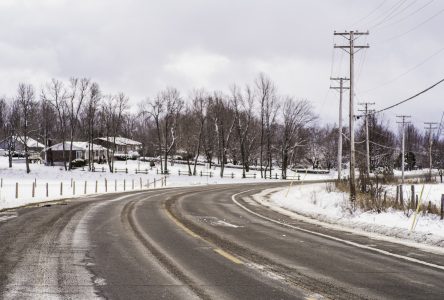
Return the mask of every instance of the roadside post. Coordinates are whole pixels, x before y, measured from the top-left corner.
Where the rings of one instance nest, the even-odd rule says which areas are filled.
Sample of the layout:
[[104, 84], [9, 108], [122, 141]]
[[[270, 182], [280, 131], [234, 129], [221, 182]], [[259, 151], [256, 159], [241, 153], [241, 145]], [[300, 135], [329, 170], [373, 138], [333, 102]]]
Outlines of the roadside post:
[[442, 194], [441, 197], [441, 220], [443, 220], [444, 216], [444, 194]]

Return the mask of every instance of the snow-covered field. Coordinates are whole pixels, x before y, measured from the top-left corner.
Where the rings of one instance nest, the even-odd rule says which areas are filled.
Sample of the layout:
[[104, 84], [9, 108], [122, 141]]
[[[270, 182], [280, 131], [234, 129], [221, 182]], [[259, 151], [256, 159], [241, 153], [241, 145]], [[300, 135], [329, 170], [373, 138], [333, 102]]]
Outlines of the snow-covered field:
[[[431, 214], [418, 214], [416, 225], [413, 231], [410, 230], [413, 222], [414, 214], [408, 217], [401, 211], [389, 210], [385, 212], [378, 213], [373, 211], [363, 211], [358, 209], [355, 211], [348, 210], [348, 194], [340, 192], [335, 189], [334, 184], [325, 183], [321, 184], [311, 184], [299, 185], [284, 189], [280, 188], [267, 190], [255, 196], [255, 199], [262, 204], [283, 213], [287, 210], [288, 211], [296, 212], [300, 215], [332, 225], [339, 225], [342, 229], [355, 230], [362, 232], [375, 233], [414, 241], [444, 247], [444, 221], [440, 220], [439, 216]], [[444, 185], [433, 185], [437, 193], [443, 189]]]
[[[146, 189], [149, 182], [149, 189], [154, 188], [153, 182], [157, 179], [156, 188], [162, 187], [160, 179], [164, 176], [156, 173], [156, 168], [150, 169], [149, 162], [127, 161], [115, 161], [115, 167], [121, 169], [127, 168], [129, 173], [109, 173], [106, 165], [96, 165], [97, 170], [103, 167], [106, 172], [90, 172], [79, 169], [65, 172], [61, 166], [50, 167], [38, 164], [31, 164], [31, 173], [26, 174], [24, 162], [14, 162], [13, 168], [8, 168], [8, 162], [6, 157], [0, 157], [0, 209], [10, 208], [35, 203], [77, 196], [96, 194], [96, 181], [97, 183], [97, 193], [128, 191], [133, 190], [133, 180], [135, 189]], [[261, 173], [254, 171], [250, 171], [249, 176], [257, 173], [257, 178], [241, 178], [242, 170], [238, 168], [225, 168], [226, 178], [219, 178], [219, 168], [209, 170], [203, 166], [198, 166], [198, 172], [212, 172], [213, 177], [203, 176], [179, 176], [179, 169], [183, 175], [188, 171], [188, 165], [175, 163], [174, 166], [168, 165], [170, 174], [167, 178], [167, 186], [170, 187], [215, 184], [256, 182], [271, 181], [259, 178]], [[325, 175], [302, 174], [300, 179], [313, 180], [333, 178], [337, 175], [333, 172]], [[135, 169], [143, 170], [148, 169], [148, 174], [135, 174]], [[16, 199], [16, 186], [18, 182], [18, 196]], [[279, 170], [274, 170], [272, 175], [279, 174]], [[32, 191], [35, 182], [34, 198], [32, 196]], [[46, 187], [48, 183], [48, 197], [46, 193]], [[294, 175], [290, 170], [289, 175]], [[230, 178], [232, 173], [234, 178]]]

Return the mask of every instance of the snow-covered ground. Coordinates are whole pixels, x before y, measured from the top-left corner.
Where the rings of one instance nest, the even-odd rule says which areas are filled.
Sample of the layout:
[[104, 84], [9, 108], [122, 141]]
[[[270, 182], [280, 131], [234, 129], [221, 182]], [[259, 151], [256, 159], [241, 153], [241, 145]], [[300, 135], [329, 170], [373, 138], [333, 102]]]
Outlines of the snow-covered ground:
[[[416, 225], [413, 231], [410, 230], [413, 222], [414, 214], [408, 217], [401, 211], [389, 210], [385, 212], [378, 213], [373, 211], [363, 211], [358, 209], [355, 211], [348, 210], [348, 194], [340, 192], [336, 190], [333, 183], [323, 183], [321, 184], [307, 184], [294, 186], [290, 188], [279, 188], [267, 190], [255, 196], [256, 201], [282, 213], [288, 211], [295, 212], [302, 216], [307, 217], [306, 220], [314, 220], [322, 222], [329, 225], [337, 225], [341, 228], [347, 230], [357, 230], [362, 233], [363, 232], [373, 233], [405, 239], [427, 244], [444, 247], [444, 221], [440, 220], [439, 216], [431, 214], [418, 214]], [[435, 188], [442, 189], [444, 185], [439, 185], [435, 185]]]
[[[440, 184], [414, 184], [415, 195], [418, 195], [418, 200], [420, 197], [421, 191], [424, 187], [422, 198], [424, 203], [426, 204], [430, 201], [431, 203], [437, 205], [439, 208], [441, 204], [441, 198], [444, 193], [444, 184]], [[411, 199], [412, 190], [411, 189], [412, 184], [403, 184], [403, 195], [404, 199]], [[384, 189], [387, 191], [387, 195], [394, 198], [396, 197], [396, 185], [383, 185]]]
[[[61, 166], [50, 167], [38, 164], [31, 164], [31, 173], [27, 174], [24, 163], [15, 161], [12, 168], [8, 168], [8, 161], [6, 157], [0, 157], [0, 210], [34, 203], [76, 196], [95, 194], [97, 180], [97, 193], [121, 191], [128, 191], [132, 190], [134, 180], [134, 189], [146, 189], [149, 182], [149, 189], [154, 188], [153, 182], [157, 179], [156, 188], [162, 187], [160, 179], [164, 175], [156, 174], [156, 168], [151, 169], [148, 162], [131, 161], [115, 161], [115, 167], [121, 169], [128, 168], [128, 173], [109, 173], [106, 165], [96, 165], [97, 170], [103, 167], [106, 172], [90, 172], [79, 169], [65, 172]], [[271, 181], [261, 179], [258, 171], [251, 170], [248, 176], [252, 177], [255, 172], [256, 178], [241, 179], [242, 170], [238, 168], [225, 168], [225, 178], [219, 178], [219, 168], [209, 170], [204, 166], [198, 166], [198, 172], [212, 172], [213, 177], [203, 176], [179, 176], [179, 169], [182, 174], [187, 174], [188, 166], [184, 164], [176, 164], [168, 166], [170, 173], [167, 179], [167, 186], [170, 187], [215, 184], [256, 182]], [[300, 174], [300, 178], [306, 180], [314, 180], [334, 178], [337, 174], [333, 172], [325, 175], [307, 174]], [[136, 169], [144, 170], [148, 168], [148, 174], [135, 174]], [[33, 182], [35, 182], [34, 198], [32, 196]], [[281, 171], [277, 169], [273, 171], [273, 176]], [[16, 199], [16, 186], [18, 182], [18, 196]], [[48, 196], [46, 196], [46, 187], [48, 183]], [[289, 171], [288, 175], [293, 176], [293, 172]], [[62, 195], [60, 191], [62, 185]], [[234, 178], [230, 177], [232, 173]]]

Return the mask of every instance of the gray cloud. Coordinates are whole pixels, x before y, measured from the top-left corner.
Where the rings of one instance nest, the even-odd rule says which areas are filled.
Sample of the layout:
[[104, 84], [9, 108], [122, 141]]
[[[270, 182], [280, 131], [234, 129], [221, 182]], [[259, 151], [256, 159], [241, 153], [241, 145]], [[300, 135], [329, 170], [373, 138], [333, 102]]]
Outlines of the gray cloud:
[[[281, 93], [311, 100], [324, 122], [335, 122], [337, 113], [337, 94], [329, 90], [333, 44], [346, 42], [339, 37], [333, 38], [333, 30], [370, 29], [370, 37], [358, 40], [370, 44], [371, 48], [358, 54], [356, 60], [358, 78], [356, 91], [358, 99], [375, 101], [380, 108], [409, 96], [441, 78], [444, 65], [444, 51], [405, 75], [398, 77], [444, 47], [441, 31], [444, 13], [426, 21], [444, 8], [443, 1], [434, 1], [416, 13], [427, 1], [406, 0], [402, 7], [390, 14], [390, 10], [398, 1], [388, 0], [370, 16], [359, 22], [383, 1], [356, 1], [348, 0], [326, 1], [269, 0], [217, 1], [204, 0], [128, 1], [106, 0], [71, 1], [67, 0], [0, 0], [0, 94], [13, 95], [19, 82], [24, 81], [33, 83], [38, 87], [52, 77], [67, 79], [71, 76], [87, 76], [97, 81], [106, 92], [125, 91], [135, 103], [167, 86], [176, 86], [186, 95], [191, 88], [226, 89], [234, 82], [241, 84], [250, 83], [259, 72], [266, 72], [274, 79]], [[413, 114], [418, 125], [422, 121], [439, 119], [443, 110], [443, 87], [439, 87], [427, 94], [384, 115], [391, 120], [396, 113]], [[347, 75], [347, 56], [336, 49], [334, 56], [333, 75]], [[428, 21], [404, 36], [396, 37], [424, 22]], [[385, 83], [400, 77], [389, 84]]]

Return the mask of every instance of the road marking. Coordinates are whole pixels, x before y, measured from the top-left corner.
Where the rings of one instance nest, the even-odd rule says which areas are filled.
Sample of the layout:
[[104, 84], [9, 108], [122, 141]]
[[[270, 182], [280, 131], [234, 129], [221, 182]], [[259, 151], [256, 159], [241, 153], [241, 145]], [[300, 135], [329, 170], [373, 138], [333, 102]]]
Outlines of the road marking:
[[243, 262], [237, 258], [223, 250], [219, 248], [214, 248], [213, 250], [217, 253], [229, 260], [236, 264], [243, 264]]
[[275, 220], [255, 212], [246, 207], [238, 202], [235, 197], [243, 193], [246, 193], [255, 189], [251, 189], [249, 190], [240, 192], [232, 195], [232, 201], [237, 205], [246, 211], [258, 217], [271, 222], [290, 228], [329, 239], [350, 245], [359, 248], [368, 250], [389, 256], [416, 263], [441, 270], [444, 270], [444, 266], [422, 261], [418, 259], [413, 258], [397, 254], [384, 250], [372, 247], [332, 236], [325, 234], [302, 228], [301, 227], [288, 224]]
[[193, 237], [196, 238], [204, 240], [203, 239], [198, 235], [189, 229], [184, 225], [176, 218], [166, 209], [164, 209], [167, 215], [174, 223], [188, 234]]
[[[182, 223], [173, 215], [165, 208], [164, 209], [166, 214], [177, 226], [183, 230], [189, 235], [193, 237], [201, 240], [211, 245], [213, 245], [213, 243], [209, 241], [198, 235], [194, 232], [188, 228]], [[225, 251], [219, 248], [213, 248], [214, 251], [223, 257], [227, 259], [236, 264], [243, 264], [243, 262], [239, 259]]]

